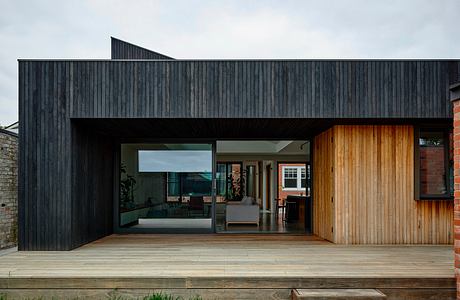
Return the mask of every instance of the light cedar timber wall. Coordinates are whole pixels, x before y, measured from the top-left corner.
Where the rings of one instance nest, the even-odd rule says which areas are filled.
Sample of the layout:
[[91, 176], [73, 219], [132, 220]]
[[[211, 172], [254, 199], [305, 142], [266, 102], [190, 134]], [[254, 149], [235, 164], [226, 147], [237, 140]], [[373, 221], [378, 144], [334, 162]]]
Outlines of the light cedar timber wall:
[[334, 190], [334, 180], [331, 172], [333, 167], [334, 153], [333, 145], [332, 141], [333, 137], [333, 131], [330, 129], [316, 136], [314, 140], [313, 165], [313, 230], [314, 234], [330, 241], [334, 242], [334, 238], [332, 228], [334, 225], [334, 212], [332, 199]]
[[[318, 210], [327, 205], [327, 198], [332, 193], [334, 198], [333, 218], [334, 226], [332, 241], [342, 244], [447, 244], [453, 242], [453, 201], [414, 201], [414, 131], [412, 126], [336, 126], [316, 137], [314, 159], [318, 162], [315, 168], [314, 178], [319, 177], [314, 183], [315, 203]], [[317, 169], [328, 168], [333, 183], [323, 183], [327, 173]], [[320, 224], [318, 229], [313, 230], [328, 240], [329, 235], [322, 232]], [[324, 144], [323, 138], [331, 141], [329, 135], [333, 137], [332, 146]], [[333, 169], [328, 167], [324, 159], [332, 161]], [[331, 188], [333, 192], [327, 190], [324, 196], [320, 196], [321, 190]], [[318, 212], [314, 216], [320, 216], [324, 213]], [[315, 220], [316, 224], [322, 220]], [[330, 152], [332, 147], [332, 159]]]

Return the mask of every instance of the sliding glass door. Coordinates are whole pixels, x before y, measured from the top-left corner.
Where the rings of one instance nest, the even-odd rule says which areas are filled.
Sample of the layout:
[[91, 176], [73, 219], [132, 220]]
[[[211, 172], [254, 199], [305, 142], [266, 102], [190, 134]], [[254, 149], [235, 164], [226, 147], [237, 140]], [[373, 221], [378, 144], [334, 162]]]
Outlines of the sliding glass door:
[[187, 231], [200, 232], [213, 230], [212, 220], [213, 202], [213, 157], [212, 144], [169, 144], [165, 143], [149, 144], [121, 144], [118, 218], [120, 231], [177, 232]]
[[243, 196], [241, 187], [242, 173], [242, 162], [218, 162], [216, 175], [217, 181], [217, 203], [225, 202], [227, 200], [240, 201]]

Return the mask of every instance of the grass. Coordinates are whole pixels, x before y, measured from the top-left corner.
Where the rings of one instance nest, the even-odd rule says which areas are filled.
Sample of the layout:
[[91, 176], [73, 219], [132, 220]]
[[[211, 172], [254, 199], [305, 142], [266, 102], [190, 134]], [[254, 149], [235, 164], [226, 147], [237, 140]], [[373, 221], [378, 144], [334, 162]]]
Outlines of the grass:
[[[141, 298], [136, 298], [139, 300], [190, 300], [202, 300], [202, 297], [198, 296], [191, 297], [187, 299], [183, 299], [185, 298], [179, 296], [175, 296], [161, 292], [156, 292], [152, 294]], [[108, 299], [110, 300], [126, 300], [131, 299], [133, 298], [128, 298], [121, 296], [113, 296]], [[0, 299], [1, 300], [3, 300], [4, 299]]]
[[[155, 293], [151, 295], [146, 296], [141, 300], [186, 300], [182, 297], [178, 297], [159, 292], [160, 293]], [[189, 300], [201, 300], [203, 299], [199, 296], [196, 296], [189, 298]]]

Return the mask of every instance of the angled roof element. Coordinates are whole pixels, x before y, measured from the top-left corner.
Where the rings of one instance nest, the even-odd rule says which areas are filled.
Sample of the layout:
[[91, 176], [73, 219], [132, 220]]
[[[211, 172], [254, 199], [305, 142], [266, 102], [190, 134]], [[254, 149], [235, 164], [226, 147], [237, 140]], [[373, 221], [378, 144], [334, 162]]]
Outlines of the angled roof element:
[[10, 125], [4, 127], [0, 126], [0, 132], [2, 133], [9, 134], [14, 136], [18, 136], [19, 127], [19, 123], [18, 121]]
[[167, 56], [144, 48], [116, 38], [111, 37], [111, 59], [123, 59], [127, 60], [131, 59], [135, 60], [136, 59], [145, 59], [160, 60], [167, 59], [169, 60], [173, 58]]

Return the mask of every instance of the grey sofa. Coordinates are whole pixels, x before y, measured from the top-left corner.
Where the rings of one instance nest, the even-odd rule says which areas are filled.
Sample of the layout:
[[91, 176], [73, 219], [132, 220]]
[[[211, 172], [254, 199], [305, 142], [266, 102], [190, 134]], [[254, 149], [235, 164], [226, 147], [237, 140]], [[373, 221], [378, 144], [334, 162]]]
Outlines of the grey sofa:
[[259, 205], [254, 203], [254, 201], [248, 196], [249, 200], [244, 198], [241, 202], [227, 202], [226, 209], [226, 225], [233, 223], [240, 223], [257, 224], [259, 227]]

